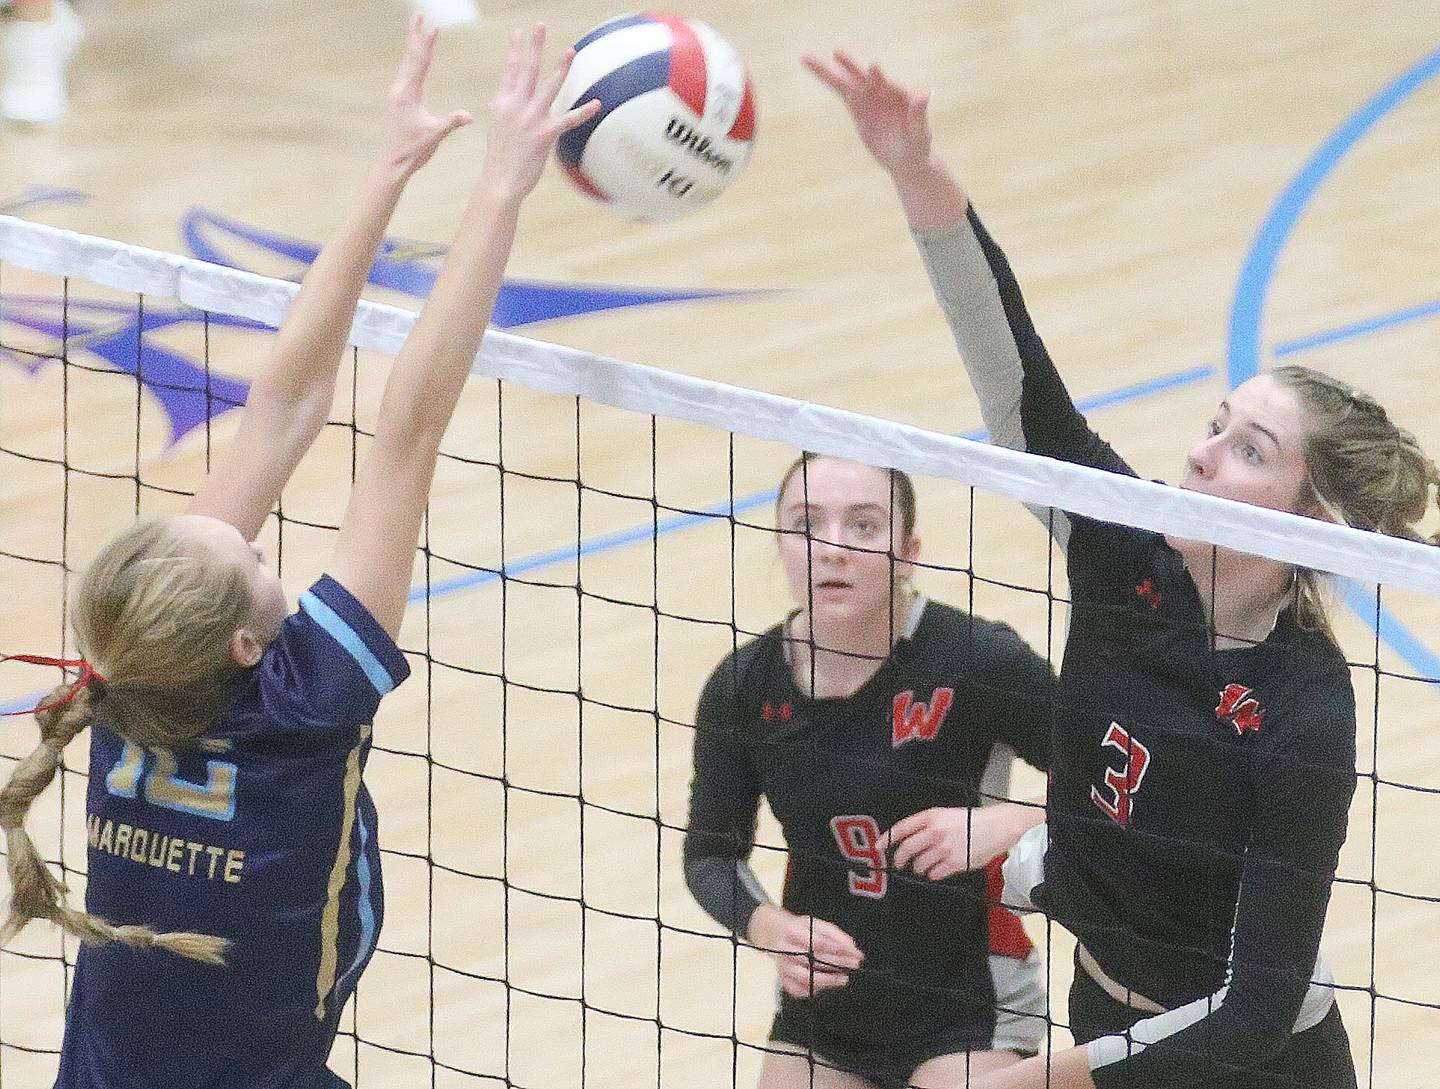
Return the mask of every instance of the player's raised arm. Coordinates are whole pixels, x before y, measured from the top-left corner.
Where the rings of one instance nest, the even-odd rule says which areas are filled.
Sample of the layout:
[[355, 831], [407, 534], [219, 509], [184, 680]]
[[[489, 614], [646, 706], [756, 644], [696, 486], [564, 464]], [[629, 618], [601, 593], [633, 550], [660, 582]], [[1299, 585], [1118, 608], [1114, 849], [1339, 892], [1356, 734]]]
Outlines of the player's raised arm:
[[440, 441], [449, 423], [494, 306], [514, 237], [521, 203], [537, 183], [557, 136], [592, 117], [600, 105], [593, 101], [555, 118], [549, 110], [574, 54], [568, 52], [552, 72], [541, 77], [541, 58], [546, 30], [538, 23], [531, 32], [515, 32], [501, 85], [489, 108], [490, 123], [483, 169], [451, 249], [411, 335], [396, 360], [383, 395], [374, 441], [358, 473], [328, 572], [347, 588], [393, 637], [398, 631], [404, 610], [419, 529], [433, 475]]
[[[1021, 290], [1004, 254], [989, 236], [957, 179], [933, 148], [928, 113], [930, 94], [909, 89], [889, 78], [877, 65], [862, 66], [841, 50], [830, 61], [806, 56], [803, 64], [842, 99], [864, 145], [890, 176], [975, 392], [991, 443], [1129, 474], [1126, 464], [1092, 432], [1075, 407], [1029, 315]], [[1030, 508], [1063, 545], [1068, 538], [1069, 520], [1044, 508]]]
[[931, 92], [913, 90], [893, 81], [875, 63], [863, 67], [845, 52], [837, 49], [830, 61], [810, 54], [803, 57], [804, 66], [838, 95], [849, 112], [864, 146], [892, 178], [913, 231], [953, 228], [965, 219], [969, 201], [958, 181], [933, 150], [928, 114]]
[[383, 144], [358, 200], [337, 236], [325, 246], [306, 274], [298, 294], [275, 339], [270, 358], [251, 387], [238, 432], [192, 500], [187, 513], [213, 516], [234, 525], [247, 539], [255, 538], [296, 466], [324, 426], [331, 406], [337, 372], [360, 293], [394, 208], [409, 178], [428, 161], [444, 137], [473, 120], [464, 110], [439, 117], [429, 112], [421, 99], [437, 36], [416, 14], [409, 25], [404, 55], [385, 101]]

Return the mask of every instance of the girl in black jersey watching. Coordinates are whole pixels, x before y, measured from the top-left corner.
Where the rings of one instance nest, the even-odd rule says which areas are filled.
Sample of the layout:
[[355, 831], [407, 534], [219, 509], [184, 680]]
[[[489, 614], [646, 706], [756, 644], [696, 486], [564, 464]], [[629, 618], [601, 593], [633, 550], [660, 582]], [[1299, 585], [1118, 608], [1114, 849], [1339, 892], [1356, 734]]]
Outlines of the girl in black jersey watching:
[[[1073, 613], [1060, 680], [1048, 823], [1027, 833], [1006, 864], [1007, 903], [1028, 901], [1054, 917], [1080, 940], [1069, 1016], [1079, 1047], [1019, 1064], [978, 1083], [988, 1089], [1203, 1086], [1242, 1089], [1355, 1086], [1353, 1061], [1318, 944], [1355, 783], [1355, 709], [1348, 667], [1329, 630], [1317, 575], [1279, 562], [1056, 512], [1042, 512], [1067, 554]], [[890, 173], [976, 390], [992, 442], [1121, 473], [1132, 472], [1076, 411], [1028, 315], [1012, 272], [953, 177], [931, 152], [926, 94], [913, 93], [837, 51], [833, 63], [806, 57], [806, 65], [842, 97], [867, 148]], [[1284, 366], [1251, 379], [1227, 395], [1186, 456], [1182, 488], [1414, 539], [1438, 473], [1416, 444], [1371, 398], [1312, 370]]]
[[[685, 870], [692, 893], [715, 919], [778, 960], [781, 996], [759, 1082], [766, 1089], [954, 1084], [1037, 1051], [1046, 1026], [1039, 960], [1014, 915], [989, 909], [999, 891], [998, 855], [1034, 821], [1020, 805], [975, 806], [1006, 795], [1012, 749], [1037, 768], [1049, 767], [1051, 670], [1011, 629], [922, 597], [908, 579], [919, 551], [913, 486], [905, 474], [829, 457], [801, 456], [784, 475], [777, 505], [781, 559], [798, 607], [788, 619], [735, 651], [712, 673], [699, 702]], [[762, 793], [782, 825], [791, 860], [781, 905], [771, 904], [748, 865]]]

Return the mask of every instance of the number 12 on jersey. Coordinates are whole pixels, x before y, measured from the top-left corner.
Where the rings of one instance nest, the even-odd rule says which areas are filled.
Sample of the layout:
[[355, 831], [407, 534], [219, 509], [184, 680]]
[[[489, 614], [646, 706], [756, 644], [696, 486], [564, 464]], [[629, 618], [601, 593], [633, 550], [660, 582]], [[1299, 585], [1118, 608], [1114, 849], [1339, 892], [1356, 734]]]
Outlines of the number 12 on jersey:
[[[229, 821], [234, 818], [237, 768], [233, 762], [213, 760], [207, 761], [207, 780], [202, 785], [179, 778], [176, 756], [168, 750], [154, 747], [148, 751], [152, 759], [150, 771], [143, 776], [144, 799], [153, 805], [214, 820]], [[118, 797], [136, 798], [140, 793], [147, 753], [146, 749], [126, 740], [120, 757], [106, 778], [107, 792]]]
[[888, 869], [886, 859], [877, 845], [882, 832], [873, 817], [868, 815], [846, 815], [831, 818], [830, 827], [841, 853], [847, 860], [867, 867], [869, 872], [859, 873], [852, 870], [847, 875], [849, 891], [853, 894], [877, 899], [885, 897], [888, 887]]

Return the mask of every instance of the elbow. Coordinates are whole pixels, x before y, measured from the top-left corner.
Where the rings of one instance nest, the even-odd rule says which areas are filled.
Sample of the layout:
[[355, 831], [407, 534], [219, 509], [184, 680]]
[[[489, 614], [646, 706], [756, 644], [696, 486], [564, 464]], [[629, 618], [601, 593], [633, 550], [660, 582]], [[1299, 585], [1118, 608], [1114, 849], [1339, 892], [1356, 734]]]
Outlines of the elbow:
[[432, 427], [421, 421], [410, 418], [395, 420], [382, 418], [376, 429], [370, 451], [370, 456], [376, 458], [392, 472], [399, 475], [414, 471], [428, 471], [432, 468], [444, 435], [444, 426]]
[[683, 868], [686, 885], [692, 896], [698, 900], [700, 899], [700, 890], [703, 867], [699, 864], [699, 860], [689, 857], [688, 852], [683, 863]]
[[1233, 1050], [1224, 1061], [1227, 1068], [1236, 1068], [1246, 1071], [1256, 1071], [1268, 1068], [1276, 1060], [1292, 1038], [1291, 1032], [1277, 1030], [1267, 1027], [1236, 1033]]
[[327, 388], [321, 390], [310, 390], [295, 399], [288, 409], [288, 415], [297, 436], [304, 444], [306, 449], [315, 440], [328, 422], [333, 399], [333, 389]]
[[1295, 1018], [1277, 1017], [1272, 1009], [1237, 1018], [1230, 1042], [1227, 1062], [1245, 1070], [1257, 1070], [1265, 1068], [1276, 1059], [1292, 1040]]
[[716, 856], [714, 851], [703, 841], [703, 837], [694, 832], [687, 831], [682, 848], [682, 864], [687, 884], [693, 892], [697, 882]]

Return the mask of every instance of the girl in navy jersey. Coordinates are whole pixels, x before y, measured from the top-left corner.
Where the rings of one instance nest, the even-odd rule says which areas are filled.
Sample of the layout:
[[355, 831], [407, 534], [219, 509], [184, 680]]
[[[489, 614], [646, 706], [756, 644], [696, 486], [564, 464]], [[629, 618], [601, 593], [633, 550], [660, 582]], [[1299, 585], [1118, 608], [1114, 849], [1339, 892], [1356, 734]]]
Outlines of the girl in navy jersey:
[[[1079, 947], [1069, 1015], [1079, 1048], [1014, 1066], [982, 1084], [987, 1089], [1204, 1086], [1228, 1089], [1341, 1088], [1355, 1085], [1354, 1063], [1318, 944], [1355, 783], [1355, 709], [1347, 664], [1329, 630], [1318, 575], [1282, 563], [1057, 512], [1041, 512], [1066, 553], [1073, 608], [1060, 682], [1048, 823], [1027, 833], [1006, 864], [1007, 901], [1039, 906], [1077, 936]], [[979, 398], [991, 441], [1120, 473], [1132, 472], [1076, 411], [1029, 318], [1015, 277], [954, 179], [931, 151], [926, 95], [914, 93], [837, 52], [831, 62], [806, 57], [807, 66], [842, 97], [867, 148], [891, 175]], [[1183, 488], [1411, 538], [1440, 476], [1415, 442], [1369, 397], [1312, 370], [1286, 366], [1253, 378], [1228, 394], [1185, 459]]]
[[[759, 1082], [767, 1088], [945, 1085], [1037, 1052], [1045, 1027], [1040, 961], [1013, 914], [988, 909], [998, 889], [998, 842], [1012, 843], [1025, 812], [1018, 805], [976, 806], [1008, 796], [1009, 763], [1016, 751], [1037, 769], [1049, 767], [1051, 670], [1011, 629], [921, 596], [908, 579], [919, 553], [914, 490], [906, 474], [828, 457], [805, 455], [782, 478], [777, 506], [781, 558], [798, 608], [786, 621], [735, 650], [711, 675], [698, 704], [685, 868], [688, 885], [702, 906], [736, 936], [776, 955], [781, 993]], [[748, 866], [762, 794], [780, 821], [790, 854], [782, 904], [772, 904]]]
[[[287, 480], [327, 419], [339, 359], [366, 274], [404, 183], [469, 115], [432, 116], [420, 99], [435, 40], [415, 18], [387, 104], [385, 142], [355, 211], [309, 272], [250, 396], [236, 437], [182, 515], [139, 524], [107, 544], [85, 573], [75, 601], [75, 636], [84, 657], [80, 681], [58, 688], [37, 712], [43, 739], [0, 793], [13, 893], [5, 940], [34, 918], [48, 918], [83, 939], [69, 1001], [58, 1085], [64, 1089], [205, 1086], [215, 1089], [314, 1089], [345, 1084], [325, 1067], [340, 1013], [375, 948], [383, 910], [375, 811], [361, 779], [378, 701], [409, 673], [396, 644], [419, 530], [438, 450], [498, 292], [520, 209], [559, 134], [593, 115], [596, 103], [554, 118], [548, 110], [569, 61], [541, 77], [542, 27], [516, 35], [491, 118], [482, 173], [437, 282], [387, 381], [373, 439], [360, 466], [327, 572], [289, 613], [280, 585], [252, 543]], [[27, 808], [54, 776], [64, 745], [92, 726], [87, 812], [89, 839], [86, 912], [71, 908], [22, 827]]]

